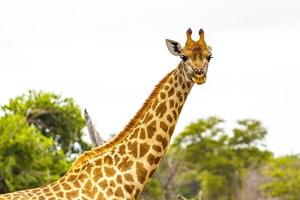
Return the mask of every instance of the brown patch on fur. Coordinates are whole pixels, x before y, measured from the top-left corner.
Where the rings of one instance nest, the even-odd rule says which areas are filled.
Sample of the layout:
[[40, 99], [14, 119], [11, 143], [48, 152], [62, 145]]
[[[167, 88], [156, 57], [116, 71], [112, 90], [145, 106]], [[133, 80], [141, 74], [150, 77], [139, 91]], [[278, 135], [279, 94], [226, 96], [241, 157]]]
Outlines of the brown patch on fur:
[[120, 156], [119, 155], [115, 155], [114, 157], [115, 165], [117, 165], [118, 164], [120, 160]]
[[176, 73], [176, 77], [175, 75], [174, 79], [176, 82], [178, 78], [177, 75], [179, 73]]
[[168, 144], [168, 143], [167, 139], [161, 136], [162, 135], [157, 135], [156, 139], [159, 143], [160, 141], [163, 147], [164, 150], [167, 146]]
[[119, 187], [118, 187], [115, 192], [115, 194], [118, 198], [119, 197], [123, 198], [124, 196], [122, 189]]
[[181, 95], [179, 98], [180, 103], [181, 102], [183, 102], [183, 97]]
[[137, 141], [133, 142], [132, 144], [132, 142], [128, 142], [128, 146], [129, 154], [130, 154], [134, 157], [136, 158], [137, 157], [138, 149], [137, 150], [138, 146]]
[[163, 150], [162, 149], [159, 145], [153, 145], [152, 148], [153, 149], [159, 153]]
[[146, 127], [148, 139], [149, 137], [151, 139], [156, 131], [156, 121], [155, 120], [153, 121]]
[[160, 159], [160, 157], [157, 157], [152, 154], [150, 154], [147, 156], [147, 160], [150, 165], [157, 164], [159, 163]]
[[98, 195], [96, 199], [99, 200], [106, 200], [106, 199], [103, 195], [102, 193], [98, 193]]
[[179, 105], [178, 112], [180, 113], [183, 107], [183, 105], [181, 105], [180, 107]]
[[94, 188], [90, 180], [85, 184], [85, 186], [82, 191], [88, 198], [93, 199], [94, 199], [94, 197], [97, 192], [97, 188], [95, 186]]
[[105, 180], [104, 180], [99, 183], [99, 184], [103, 191], [104, 190], [108, 187], [108, 182]]
[[109, 196], [112, 196], [113, 194], [113, 192], [111, 188], [109, 188], [106, 193], [108, 197]]
[[175, 103], [173, 99], [172, 98], [169, 102], [170, 109], [171, 108], [173, 108]]
[[138, 181], [142, 184], [145, 182], [147, 174], [147, 171], [143, 164], [144, 163], [138, 162], [136, 164], [136, 172]]
[[139, 129], [140, 128], [136, 128], [130, 137], [130, 139], [137, 138], [138, 137]]
[[99, 158], [95, 160], [96, 165], [98, 166], [102, 166], [102, 158]]
[[159, 118], [163, 117], [167, 110], [166, 102], [164, 102], [160, 104], [159, 105], [155, 111], [157, 117], [161, 117]]
[[130, 182], [134, 182], [134, 179], [132, 175], [128, 173], [129, 174], [125, 174], [124, 177], [126, 181]]
[[72, 199], [76, 197], [78, 197], [78, 191], [77, 190], [75, 191], [67, 192], [67, 197], [68, 199]]
[[154, 174], [156, 170], [157, 169], [154, 169], [149, 173], [149, 177], [147, 178], [151, 178]]
[[136, 191], [134, 197], [136, 200], [139, 195], [141, 191], [139, 190], [141, 189], [136, 189]]
[[168, 125], [163, 121], [161, 121], [160, 124], [160, 128], [165, 132], [167, 132], [168, 128]]
[[146, 137], [145, 129], [143, 128], [141, 128], [140, 135], [140, 139], [145, 139]]
[[175, 92], [173, 86], [168, 92], [168, 96], [171, 97], [174, 93]]
[[82, 196], [82, 200], [91, 200], [87, 198], [88, 197]]
[[174, 114], [174, 119], [176, 120], [178, 118], [177, 113], [174, 109], [172, 112], [173, 116]]
[[120, 175], [118, 175], [116, 180], [117, 180], [118, 185], [119, 184], [122, 184], [122, 176]]
[[87, 178], [89, 177], [85, 174], [80, 174], [79, 176], [79, 180], [82, 182]]
[[50, 191], [51, 190], [47, 187], [46, 187], [42, 189], [43, 193], [46, 193]]
[[150, 165], [153, 165], [154, 164], [155, 156], [154, 155], [150, 153], [147, 157], [147, 160]]
[[115, 182], [111, 180], [109, 184], [110, 184], [111, 187], [115, 187], [116, 186]]
[[118, 166], [118, 167], [121, 171], [125, 171], [129, 170], [132, 166], [133, 165], [133, 161], [129, 160], [129, 157], [127, 157], [123, 158], [123, 159]]
[[59, 191], [59, 192], [55, 194], [59, 197], [63, 197], [64, 195], [65, 194], [61, 191]]
[[91, 173], [93, 166], [91, 163], [87, 163], [86, 173], [89, 175], [91, 175]]
[[151, 108], [154, 110], [156, 109], [158, 103], [159, 103], [158, 99], [156, 99], [153, 104]]
[[165, 99], [166, 98], [166, 94], [163, 92], [160, 93], [160, 98], [163, 99]]
[[112, 157], [108, 155], [104, 157], [104, 163], [108, 165], [112, 165], [113, 161]]
[[153, 114], [149, 113], [148, 112], [143, 122], [145, 124], [146, 124], [153, 118]]
[[125, 154], [126, 147], [123, 143], [119, 148], [118, 154], [119, 153], [121, 155]]
[[77, 177], [77, 175], [73, 175], [75, 174], [68, 176], [67, 181], [69, 182], [73, 182]]
[[175, 127], [175, 125], [172, 125], [170, 128], [169, 133], [170, 139], [174, 131]]
[[81, 185], [78, 179], [77, 179], [73, 182], [71, 183], [77, 188], [81, 187]]
[[173, 120], [171, 116], [171, 115], [168, 114], [167, 116], [167, 120], [171, 123]]
[[132, 194], [133, 190], [134, 190], [134, 186], [132, 185], [127, 184], [124, 186], [126, 191], [130, 194]]
[[147, 144], [147, 143], [143, 143], [139, 145], [139, 158], [141, 158], [149, 151], [150, 145]]
[[113, 168], [109, 167], [104, 167], [104, 171], [107, 177], [108, 175], [110, 177], [115, 175], [116, 173], [116, 172]]
[[97, 189], [94, 187], [90, 189], [85, 189], [84, 187], [83, 192], [88, 198], [93, 199], [94, 199], [96, 192], [97, 194]]
[[65, 183], [62, 183], [62, 186], [64, 190], [70, 190], [71, 188], [71, 186], [67, 183], [63, 182]]
[[179, 76], [179, 84], [181, 85], [183, 81], [183, 80], [181, 76]]
[[102, 168], [101, 167], [97, 167], [93, 170], [94, 180], [98, 180], [99, 178], [103, 176]]

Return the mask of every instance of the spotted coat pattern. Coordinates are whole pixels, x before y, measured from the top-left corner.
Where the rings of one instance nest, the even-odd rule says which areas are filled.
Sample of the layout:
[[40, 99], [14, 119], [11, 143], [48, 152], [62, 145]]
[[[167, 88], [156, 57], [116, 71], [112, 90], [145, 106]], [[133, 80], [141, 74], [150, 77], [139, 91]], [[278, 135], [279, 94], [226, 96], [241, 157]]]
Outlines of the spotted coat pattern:
[[194, 84], [186, 79], [183, 74], [183, 64], [181, 62], [176, 69], [169, 73], [156, 87], [142, 108], [131, 121], [127, 127], [118, 135], [105, 145], [83, 153], [73, 164], [70, 170], [61, 178], [55, 182], [40, 188], [26, 190], [0, 195], [0, 200], [4, 200], [9, 199], [18, 200], [37, 199], [42, 200], [46, 199], [50, 200], [59, 199], [76, 199], [89, 200], [93, 199], [104, 200], [129, 200], [136, 199], [147, 182], [153, 175], [163, 157], [173, 132], [180, 113], [187, 96]]

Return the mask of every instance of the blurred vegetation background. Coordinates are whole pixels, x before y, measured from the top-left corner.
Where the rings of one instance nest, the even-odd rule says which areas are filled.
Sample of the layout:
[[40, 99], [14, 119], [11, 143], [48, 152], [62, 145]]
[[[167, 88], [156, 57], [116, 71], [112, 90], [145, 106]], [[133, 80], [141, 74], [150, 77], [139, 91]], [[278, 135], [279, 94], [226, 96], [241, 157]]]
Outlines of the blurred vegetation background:
[[[141, 200], [171, 200], [178, 199], [201, 200], [300, 200], [300, 162], [299, 155], [288, 155], [280, 157], [274, 157], [272, 153], [265, 148], [264, 141], [267, 131], [260, 121], [251, 119], [237, 121], [236, 127], [229, 131], [224, 129], [224, 120], [217, 117], [210, 117], [205, 119], [200, 119], [189, 125], [174, 139], [155, 175], [147, 185], [140, 197]], [[77, 155], [93, 147], [82, 140], [85, 124], [80, 107], [76, 104], [72, 98], [64, 98], [53, 93], [29, 91], [27, 93], [12, 99], [6, 104], [1, 106], [0, 125], [0, 194], [28, 188], [37, 187], [56, 180], [66, 172]]]

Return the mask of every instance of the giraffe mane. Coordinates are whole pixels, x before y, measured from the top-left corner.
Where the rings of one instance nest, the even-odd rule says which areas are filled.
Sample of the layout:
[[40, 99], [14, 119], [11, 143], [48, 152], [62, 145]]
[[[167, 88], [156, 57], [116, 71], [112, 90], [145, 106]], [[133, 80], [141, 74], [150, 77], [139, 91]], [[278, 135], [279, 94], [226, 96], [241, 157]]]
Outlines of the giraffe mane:
[[124, 129], [118, 136], [125, 134], [134, 128], [139, 121], [140, 117], [142, 117], [144, 114], [147, 108], [150, 106], [154, 99], [158, 94], [161, 89], [161, 88], [167, 81], [169, 77], [170, 77], [174, 70], [170, 72], [154, 87], [154, 88], [150, 95], [145, 101], [143, 105], [140, 109], [130, 121], [125, 127]]
[[114, 147], [114, 146], [125, 138], [137, 124], [138, 123], [140, 118], [144, 115], [148, 107], [150, 106], [154, 99], [158, 94], [161, 89], [162, 86], [166, 83], [168, 79], [175, 70], [173, 70], [167, 74], [154, 88], [150, 95], [145, 101], [143, 105], [139, 110], [129, 122], [121, 132], [108, 142], [103, 145], [96, 148], [90, 151], [87, 151], [78, 157], [72, 165], [69, 171], [71, 171], [75, 170], [88, 162], [88, 160], [97, 155], [99, 155]]

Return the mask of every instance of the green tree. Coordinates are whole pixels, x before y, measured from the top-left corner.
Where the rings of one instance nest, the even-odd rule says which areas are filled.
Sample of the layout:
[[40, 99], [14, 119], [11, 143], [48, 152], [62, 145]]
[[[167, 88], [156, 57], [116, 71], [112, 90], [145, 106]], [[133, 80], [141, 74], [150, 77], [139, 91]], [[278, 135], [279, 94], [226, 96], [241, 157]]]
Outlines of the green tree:
[[292, 156], [286, 156], [274, 159], [269, 163], [265, 166], [264, 173], [266, 177], [269, 177], [270, 181], [262, 186], [262, 188], [269, 196], [274, 197], [280, 197], [285, 200], [300, 200], [300, 160], [298, 156], [294, 155]]
[[61, 96], [51, 93], [43, 92], [29, 91], [28, 93], [9, 100], [9, 104], [2, 106], [3, 113], [8, 114], [21, 115], [26, 117], [28, 123], [36, 126], [42, 133], [44, 135], [53, 139], [55, 143], [55, 148], [63, 150], [68, 156], [79, 153], [90, 148], [87, 143], [82, 140], [83, 130], [85, 123], [80, 110], [72, 98], [62, 98]]
[[[187, 126], [175, 139], [155, 177], [158, 180], [162, 183], [165, 200], [176, 199], [176, 194], [181, 194], [186, 197], [192, 199], [196, 199], [200, 190], [204, 200], [234, 200], [239, 199], [239, 194], [243, 184], [243, 179], [247, 173], [247, 169], [257, 167], [271, 157], [271, 153], [259, 147], [267, 132], [258, 120], [244, 120], [238, 121], [238, 126], [234, 128], [231, 134], [226, 134], [222, 125], [224, 121], [216, 117], [210, 117], [206, 119], [201, 119]], [[155, 199], [153, 196], [149, 199]], [[152, 196], [148, 193], [147, 196]]]
[[34, 126], [28, 124], [25, 117], [21, 115], [7, 115], [7, 116], [0, 118], [0, 193], [4, 193], [17, 190], [38, 186], [50, 182], [59, 178], [68, 169], [69, 164], [63, 151], [59, 150], [53, 151], [54, 142], [52, 139], [45, 136]]
[[3, 115], [0, 118], [0, 193], [4, 193], [22, 189], [36, 187], [54, 181], [63, 175], [69, 167], [73, 156], [91, 147], [82, 140], [83, 129], [85, 122], [78, 107], [71, 98], [63, 98], [52, 93], [29, 91], [28, 93], [10, 100], [8, 104], [1, 107]]

